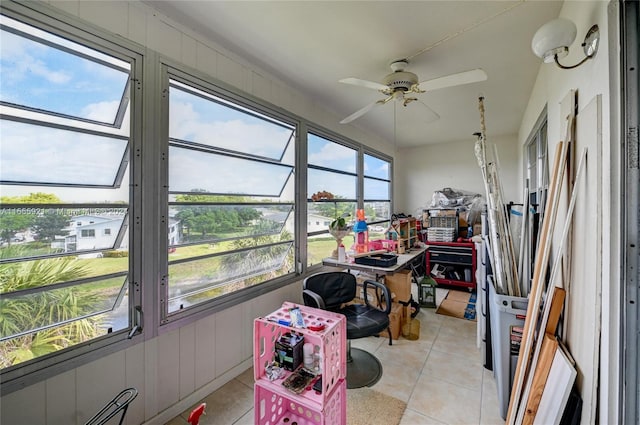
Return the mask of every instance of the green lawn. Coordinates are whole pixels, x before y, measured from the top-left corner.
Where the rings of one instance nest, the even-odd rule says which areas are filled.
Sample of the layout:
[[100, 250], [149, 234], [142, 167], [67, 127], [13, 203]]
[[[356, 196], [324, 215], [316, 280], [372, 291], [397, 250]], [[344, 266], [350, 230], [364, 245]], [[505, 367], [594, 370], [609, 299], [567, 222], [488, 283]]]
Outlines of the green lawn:
[[[90, 277], [125, 271], [129, 268], [129, 257], [112, 258], [107, 256], [103, 258], [77, 258], [79, 262], [86, 266], [90, 273], [85, 277]], [[181, 278], [193, 276], [197, 274], [201, 276], [211, 275], [220, 268], [220, 259], [212, 259], [207, 261], [194, 261], [192, 265], [188, 263], [172, 266], [172, 279], [180, 280]], [[173, 252], [168, 254], [169, 261], [202, 256], [227, 250], [232, 243], [227, 241], [213, 244], [209, 243], [180, 247]], [[329, 257], [337, 246], [334, 238], [328, 236], [308, 239], [308, 255], [307, 264], [312, 265], [321, 263], [323, 258]], [[348, 251], [353, 243], [353, 235], [348, 235], [343, 242]], [[378, 238], [382, 235], [372, 234], [373, 238]]]

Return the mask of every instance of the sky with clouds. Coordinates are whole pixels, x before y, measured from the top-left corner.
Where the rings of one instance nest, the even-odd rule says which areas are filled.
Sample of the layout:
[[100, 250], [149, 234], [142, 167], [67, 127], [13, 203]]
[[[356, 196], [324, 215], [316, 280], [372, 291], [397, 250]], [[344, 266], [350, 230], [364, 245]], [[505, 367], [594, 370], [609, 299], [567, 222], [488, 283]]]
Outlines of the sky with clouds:
[[[127, 146], [127, 141], [109, 134], [128, 135], [128, 112], [121, 129], [82, 122], [71, 118], [76, 117], [104, 123], [113, 123], [128, 79], [127, 63], [38, 30], [31, 32], [59, 46], [96, 58], [98, 62], [3, 30], [0, 60], [0, 100], [62, 115], [56, 116], [35, 111], [24, 111], [4, 105], [1, 112], [67, 126], [68, 130], [4, 120], [0, 130], [0, 176], [3, 180], [61, 184], [78, 184], [112, 185]], [[242, 194], [274, 197], [289, 201], [294, 198], [293, 167], [295, 161], [294, 128], [288, 124], [230, 105], [225, 101], [173, 81], [170, 90], [169, 134], [173, 139], [239, 153], [242, 158], [192, 150], [174, 146], [169, 151], [169, 182], [171, 191], [186, 192], [200, 188], [213, 193]], [[308, 163], [348, 173], [356, 173], [356, 150], [309, 133], [308, 146]], [[351, 175], [309, 169], [308, 195], [325, 190], [346, 198], [355, 199], [356, 177]], [[128, 199], [126, 183], [124, 188], [108, 190], [58, 188], [46, 187], [44, 191], [57, 194], [66, 202], [90, 202]], [[389, 179], [389, 163], [365, 154], [365, 176]], [[388, 199], [389, 184], [366, 178], [365, 195], [371, 199]], [[2, 195], [28, 194], [34, 187], [2, 186]], [[20, 31], [30, 31], [29, 27], [2, 16], [2, 23]], [[101, 136], [75, 131], [73, 127], [79, 130], [98, 129], [105, 134]]]

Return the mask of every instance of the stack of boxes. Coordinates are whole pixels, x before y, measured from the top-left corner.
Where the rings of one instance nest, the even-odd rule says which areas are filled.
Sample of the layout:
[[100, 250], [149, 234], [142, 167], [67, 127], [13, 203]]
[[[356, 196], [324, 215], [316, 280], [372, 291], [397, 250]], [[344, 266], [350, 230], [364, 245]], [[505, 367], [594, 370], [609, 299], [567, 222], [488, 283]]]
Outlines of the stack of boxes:
[[[411, 291], [412, 275], [410, 270], [402, 270], [390, 275], [385, 276], [385, 283], [389, 289], [393, 301], [390, 316], [390, 325], [393, 339], [398, 339], [402, 330], [402, 326], [411, 320], [411, 307], [410, 303], [411, 297]], [[386, 335], [385, 331], [380, 335]]]
[[[411, 291], [412, 279], [412, 272], [409, 270], [401, 270], [393, 274], [385, 276], [384, 281], [390, 292], [392, 303], [390, 314], [390, 326], [392, 335], [392, 339], [396, 340], [401, 336], [403, 326], [411, 321], [411, 308], [410, 301], [412, 297]], [[376, 277], [365, 275], [358, 275], [357, 280], [360, 291], [358, 298], [355, 302], [364, 302], [364, 297], [362, 291], [362, 285], [365, 280], [374, 280]], [[369, 292], [367, 296], [370, 303], [377, 299], [375, 293]], [[384, 337], [388, 336], [387, 330], [380, 332], [379, 336]]]

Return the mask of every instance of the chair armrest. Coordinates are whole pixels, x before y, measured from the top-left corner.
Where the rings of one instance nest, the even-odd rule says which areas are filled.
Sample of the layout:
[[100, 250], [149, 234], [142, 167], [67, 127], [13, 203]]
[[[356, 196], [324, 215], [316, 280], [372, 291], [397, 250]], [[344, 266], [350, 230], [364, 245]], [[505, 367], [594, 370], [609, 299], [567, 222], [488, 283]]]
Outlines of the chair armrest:
[[[388, 314], [390, 313], [392, 300], [391, 299], [389, 288], [385, 284], [372, 280], [365, 280], [363, 288], [364, 290], [364, 300], [366, 305], [370, 307], [375, 308]], [[383, 294], [385, 306], [384, 310], [376, 306], [369, 303], [367, 290], [368, 286], [372, 286], [376, 287], [376, 291], [381, 290]]]
[[303, 299], [306, 306], [322, 309], [326, 309], [325, 303], [322, 297], [318, 294], [308, 289], [303, 289]]

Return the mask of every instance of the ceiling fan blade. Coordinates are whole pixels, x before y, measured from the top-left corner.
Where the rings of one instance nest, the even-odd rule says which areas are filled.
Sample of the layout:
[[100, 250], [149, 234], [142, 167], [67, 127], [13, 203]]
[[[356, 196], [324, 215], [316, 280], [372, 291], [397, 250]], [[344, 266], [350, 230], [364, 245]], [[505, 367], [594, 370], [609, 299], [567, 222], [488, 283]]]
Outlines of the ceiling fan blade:
[[468, 71], [462, 72], [441, 77], [434, 79], [421, 82], [418, 86], [419, 90], [427, 92], [448, 87], [462, 85], [487, 80], [487, 75], [485, 71], [481, 69], [475, 69]]
[[362, 79], [351, 77], [339, 80], [340, 83], [349, 84], [358, 86], [372, 89], [381, 91], [388, 90], [388, 86], [375, 82]]
[[340, 124], [346, 124], [360, 117], [368, 112], [377, 105], [382, 105], [388, 102], [392, 98], [391, 97], [376, 101], [367, 105], [361, 109], [352, 114], [340, 121]]

